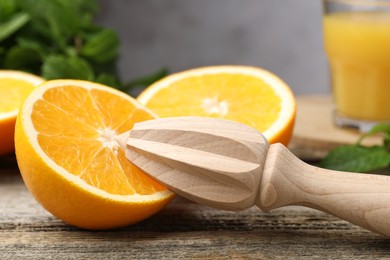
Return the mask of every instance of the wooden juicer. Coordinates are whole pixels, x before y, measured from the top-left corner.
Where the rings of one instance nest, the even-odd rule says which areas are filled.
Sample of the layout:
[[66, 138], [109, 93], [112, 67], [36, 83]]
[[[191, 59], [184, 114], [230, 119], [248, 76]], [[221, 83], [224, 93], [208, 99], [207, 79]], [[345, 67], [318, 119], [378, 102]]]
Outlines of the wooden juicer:
[[270, 144], [257, 130], [241, 123], [220, 119], [200, 117], [174, 117], [157, 119], [137, 123], [132, 130], [119, 136], [117, 141], [125, 151], [126, 158], [174, 192], [192, 201], [225, 210], [241, 210], [257, 205], [261, 210], [266, 211], [289, 205], [300, 205], [324, 211], [367, 229], [390, 237], [390, 177], [370, 174], [361, 174], [328, 170], [309, 165], [298, 159], [282, 144]]

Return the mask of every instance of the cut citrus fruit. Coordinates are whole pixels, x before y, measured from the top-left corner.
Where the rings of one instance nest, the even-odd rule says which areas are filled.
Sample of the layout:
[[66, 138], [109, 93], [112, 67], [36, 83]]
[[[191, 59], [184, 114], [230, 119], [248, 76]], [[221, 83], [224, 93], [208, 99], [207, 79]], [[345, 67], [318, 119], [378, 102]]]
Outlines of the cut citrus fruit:
[[26, 186], [40, 203], [51, 213], [66, 222], [79, 227], [90, 229], [105, 229], [119, 227], [135, 223], [148, 217], [157, 212], [173, 198], [173, 193], [150, 178], [125, 158], [124, 154], [115, 140], [116, 136], [131, 129], [136, 122], [155, 118], [153, 113], [139, 104], [131, 97], [112, 88], [90, 82], [77, 80], [52, 80], [44, 83], [30, 94], [20, 109], [16, 124], [15, 143], [17, 161]]
[[296, 108], [294, 95], [289, 87], [280, 79], [272, 73], [259, 68], [243, 66], [215, 66], [194, 69], [170, 75], [158, 81], [147, 88], [136, 99], [156, 113], [159, 117], [184, 116], [202, 116], [223, 118], [238, 121], [254, 127], [264, 135], [270, 143], [280, 142], [287, 145], [291, 137], [295, 118]]
[[14, 151], [14, 138], [15, 122], [18, 112], [19, 107], [28, 94], [38, 85], [45, 81], [41, 78], [32, 74], [18, 71], [6, 70], [0, 70], [0, 156], [10, 153]]

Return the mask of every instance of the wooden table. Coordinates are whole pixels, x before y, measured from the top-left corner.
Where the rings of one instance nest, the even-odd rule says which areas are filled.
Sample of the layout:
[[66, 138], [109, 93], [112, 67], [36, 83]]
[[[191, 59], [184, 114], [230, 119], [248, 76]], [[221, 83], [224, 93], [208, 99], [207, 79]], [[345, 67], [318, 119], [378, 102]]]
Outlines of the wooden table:
[[239, 212], [231, 212], [212, 209], [178, 198], [156, 215], [138, 224], [120, 229], [100, 232], [83, 230], [67, 225], [44, 210], [34, 199], [25, 186], [15, 164], [2, 162], [0, 169], [0, 259], [57, 259], [66, 258], [89, 259], [118, 259], [122, 258], [151, 259], [231, 258], [236, 259], [248, 258], [253, 259], [294, 259], [313, 258], [362, 259], [390, 257], [390, 240], [322, 212], [301, 207], [288, 207], [265, 213], [255, 208]]
[[[65, 258], [82, 259], [190, 259], [199, 258], [222, 259], [314, 259], [371, 259], [390, 258], [390, 239], [377, 235], [332, 216], [318, 211], [300, 207], [288, 207], [268, 212], [262, 212], [256, 208], [238, 212], [232, 212], [217, 210], [189, 202], [181, 198], [177, 198], [169, 205], [154, 216], [140, 223], [120, 229], [107, 231], [91, 231], [83, 230], [67, 225], [44, 210], [35, 200], [25, 187], [17, 167], [15, 157], [0, 158], [0, 259], [61, 259]], [[302, 150], [302, 141], [298, 146]]]

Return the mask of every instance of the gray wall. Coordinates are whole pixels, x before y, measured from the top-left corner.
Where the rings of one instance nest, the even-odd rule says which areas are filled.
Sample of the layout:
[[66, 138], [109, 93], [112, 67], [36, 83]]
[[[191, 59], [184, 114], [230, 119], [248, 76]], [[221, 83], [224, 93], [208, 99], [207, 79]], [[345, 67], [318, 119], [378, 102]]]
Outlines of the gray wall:
[[98, 22], [114, 29], [119, 33], [122, 44], [119, 68], [123, 79], [127, 80], [156, 71], [162, 67], [167, 67], [172, 72], [208, 65], [227, 64], [253, 65], [265, 68], [277, 74], [290, 85], [296, 94], [329, 93], [327, 64], [322, 44], [321, 9], [321, 1], [311, 0], [112, 0], [101, 0], [101, 12], [98, 18]]

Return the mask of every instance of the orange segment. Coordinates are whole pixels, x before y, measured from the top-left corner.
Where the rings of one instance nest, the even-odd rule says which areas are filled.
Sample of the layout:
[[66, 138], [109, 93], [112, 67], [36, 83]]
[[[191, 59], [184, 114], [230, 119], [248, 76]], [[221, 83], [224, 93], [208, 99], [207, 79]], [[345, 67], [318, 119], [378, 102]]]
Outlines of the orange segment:
[[271, 143], [280, 142], [287, 144], [291, 137], [295, 114], [295, 99], [289, 87], [275, 75], [267, 71], [257, 68], [241, 66], [214, 66], [195, 69], [173, 74], [153, 84], [140, 94], [137, 100], [149, 108], [161, 117], [180, 116], [202, 116], [223, 118], [238, 121], [249, 125], [261, 132]]
[[[88, 90], [79, 87], [73, 86], [65, 86], [62, 88], [58, 88], [50, 89], [44, 93], [42, 101], [45, 101], [60, 110], [64, 111], [71, 118], [76, 118], [80, 121], [84, 122], [85, 124], [94, 128], [104, 127], [104, 123], [98, 109], [95, 104], [93, 98]], [[52, 114], [56, 117], [56, 112]]]
[[42, 78], [28, 73], [18, 71], [4, 70], [0, 70], [0, 156], [10, 153], [14, 151], [14, 131], [16, 118], [19, 107], [28, 94], [38, 85], [44, 81]]
[[[163, 186], [156, 182], [127, 160], [115, 140], [115, 136], [131, 129], [135, 122], [154, 118], [153, 114], [129, 96], [111, 88], [90, 82], [73, 80], [54, 80], [46, 82], [32, 92], [23, 105], [17, 120], [16, 137], [16, 153], [19, 166], [26, 185], [41, 204], [49, 211], [66, 222], [83, 228], [100, 229], [117, 227], [137, 222], [155, 213], [172, 199], [173, 194]], [[30, 157], [29, 152], [36, 155]]]

